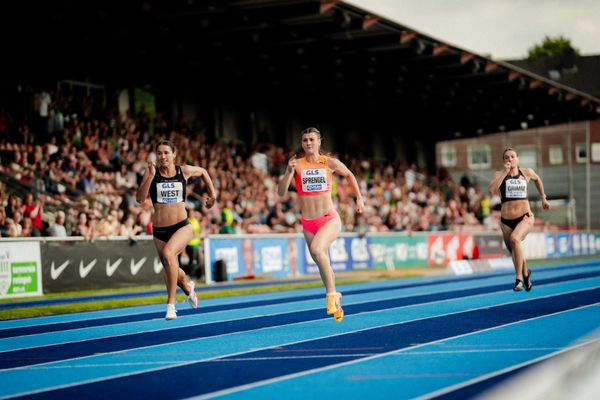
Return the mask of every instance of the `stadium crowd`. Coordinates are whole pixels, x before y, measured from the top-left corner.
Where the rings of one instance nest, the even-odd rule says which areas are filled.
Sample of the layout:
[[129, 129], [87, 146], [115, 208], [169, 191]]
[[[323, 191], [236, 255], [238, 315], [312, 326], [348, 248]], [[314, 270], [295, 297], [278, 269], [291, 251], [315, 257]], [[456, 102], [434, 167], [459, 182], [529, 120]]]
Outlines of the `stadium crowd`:
[[[29, 109], [17, 111], [15, 117], [7, 106], [0, 109], [0, 172], [3, 177], [0, 188], [0, 236], [6, 237], [49, 236], [82, 236], [91, 241], [98, 237], [133, 236], [151, 233], [151, 203], [137, 204], [135, 194], [148, 160], [155, 160], [154, 147], [159, 139], [167, 138], [177, 146], [179, 162], [201, 166], [207, 169], [219, 194], [216, 206], [209, 210], [202, 207], [201, 196], [204, 189], [198, 180], [189, 180], [187, 206], [190, 216], [200, 223], [202, 234], [227, 233], [280, 233], [301, 231], [296, 192], [291, 191], [281, 198], [277, 197], [276, 186], [291, 150], [268, 143], [247, 144], [240, 141], [223, 141], [207, 142], [205, 132], [195, 131], [180, 123], [171, 127], [161, 112], [153, 119], [143, 109], [135, 116], [101, 109], [90, 97], [77, 103], [70, 94], [41, 91], [35, 94], [33, 104]], [[498, 198], [492, 198], [466, 179], [456, 183], [447, 171], [440, 170], [437, 175], [427, 175], [422, 168], [399, 161], [379, 161], [342, 155], [337, 155], [356, 175], [365, 199], [365, 213], [360, 216], [355, 215], [349, 188], [344, 180], [335, 180], [332, 194], [346, 231], [366, 232], [498, 229]]]

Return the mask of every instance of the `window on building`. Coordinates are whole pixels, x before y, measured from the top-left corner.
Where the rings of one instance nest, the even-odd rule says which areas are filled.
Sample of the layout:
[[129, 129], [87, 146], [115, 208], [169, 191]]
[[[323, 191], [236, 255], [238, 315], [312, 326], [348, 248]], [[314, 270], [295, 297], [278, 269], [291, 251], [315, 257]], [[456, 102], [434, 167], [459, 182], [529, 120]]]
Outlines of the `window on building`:
[[577, 143], [575, 146], [575, 153], [576, 162], [579, 163], [583, 163], [587, 161], [587, 151], [586, 144], [584, 143]]
[[490, 145], [486, 144], [472, 144], [474, 145], [469, 145], [467, 150], [468, 154], [468, 165], [469, 169], [487, 169], [491, 168], [491, 149]]
[[537, 169], [537, 151], [536, 147], [532, 146], [519, 146], [518, 151], [519, 165], [529, 168]]
[[451, 144], [443, 144], [441, 147], [441, 160], [442, 166], [447, 167], [455, 167], [457, 163], [456, 150], [455, 146]]
[[591, 161], [594, 162], [600, 162], [600, 142], [596, 142], [591, 144]]
[[551, 145], [549, 148], [549, 163], [552, 165], [562, 165], [564, 161], [563, 160], [563, 151], [562, 146], [558, 145]]

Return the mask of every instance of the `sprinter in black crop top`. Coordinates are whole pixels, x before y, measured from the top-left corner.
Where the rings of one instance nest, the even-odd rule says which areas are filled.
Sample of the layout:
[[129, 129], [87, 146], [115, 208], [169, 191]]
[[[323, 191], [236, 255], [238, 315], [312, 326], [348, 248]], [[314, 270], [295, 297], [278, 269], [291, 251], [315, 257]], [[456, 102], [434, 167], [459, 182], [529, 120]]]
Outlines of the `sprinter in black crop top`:
[[530, 180], [534, 182], [541, 197], [543, 209], [549, 209], [550, 205], [547, 200], [541, 178], [531, 168], [520, 168], [518, 156], [514, 148], [507, 148], [503, 153], [503, 169], [496, 172], [489, 186], [489, 190], [493, 194], [500, 192], [501, 202], [501, 228], [505, 244], [512, 257], [516, 275], [516, 279], [513, 291], [521, 291], [524, 287], [527, 292], [532, 289], [531, 272], [527, 267], [525, 258], [521, 243], [534, 226], [534, 216], [531, 211], [528, 199], [528, 184]]
[[194, 284], [193, 280], [188, 281], [185, 273], [179, 266], [178, 258], [180, 253], [184, 251], [187, 244], [192, 238], [193, 231], [187, 219], [187, 212], [185, 207], [186, 193], [186, 183], [189, 178], [194, 176], [201, 177], [209, 190], [204, 196], [204, 207], [211, 208], [216, 199], [216, 193], [213, 183], [206, 170], [202, 167], [187, 165], [180, 166], [175, 164], [176, 151], [174, 145], [169, 141], [163, 140], [156, 145], [156, 162], [149, 161], [136, 197], [139, 203], [145, 202], [150, 197], [154, 207], [154, 213], [152, 219], [154, 242], [163, 265], [166, 276], [167, 289], [168, 293], [166, 319], [171, 320], [177, 317], [175, 306], [175, 297], [177, 285], [187, 294], [189, 304], [195, 309], [198, 305], [198, 300], [194, 290]]
[[511, 176], [510, 173], [506, 175], [500, 187], [501, 204], [508, 201], [521, 200], [528, 200], [528, 180], [519, 168], [516, 176]]
[[165, 177], [160, 174], [160, 169], [157, 169], [151, 184], [150, 187], [150, 197], [153, 204], [159, 203], [162, 204], [172, 204], [185, 202], [186, 196], [186, 192], [187, 180], [184, 178], [181, 167], [177, 165], [176, 167], [176, 174], [172, 177]]

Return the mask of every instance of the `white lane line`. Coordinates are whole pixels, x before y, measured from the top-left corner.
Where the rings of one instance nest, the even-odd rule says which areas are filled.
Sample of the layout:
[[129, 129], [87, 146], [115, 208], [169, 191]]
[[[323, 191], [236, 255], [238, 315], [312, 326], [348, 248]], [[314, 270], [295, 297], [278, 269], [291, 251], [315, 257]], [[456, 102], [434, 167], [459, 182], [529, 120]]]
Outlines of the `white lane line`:
[[[520, 321], [515, 322], [452, 337], [443, 338], [438, 340], [384, 353], [369, 357], [312, 370], [264, 381], [216, 392], [210, 393], [208, 398], [226, 393], [230, 393], [256, 386], [260, 386], [278, 381], [338, 367], [385, 356], [435, 343], [491, 330], [524, 322], [558, 314], [599, 304], [589, 305]], [[222, 358], [235, 356], [273, 348], [275, 345], [270, 345], [265, 347], [212, 357], [201, 361], [197, 360], [189, 361], [175, 365], [171, 365], [114, 375], [45, 388], [28, 392], [22, 392], [9, 397], [21, 396], [66, 388], [113, 379], [131, 376], [199, 363], [213, 361]], [[468, 312], [491, 307], [487, 305], [485, 306], [404, 321], [381, 325], [338, 333], [317, 338], [312, 338], [276, 345], [277, 346], [285, 346], [365, 331], [396, 325]], [[583, 292], [597, 289], [593, 287], [536, 297], [535, 299], [549, 298], [569, 293]], [[523, 298], [518, 300], [502, 303], [493, 306], [515, 304], [531, 300], [531, 298]], [[261, 331], [281, 327], [277, 326], [244, 331], [244, 333]], [[171, 343], [155, 346], [143, 346], [134, 349], [155, 348], [159, 346], [167, 346]], [[37, 364], [36, 366], [50, 365], [66, 361], [61, 360], [56, 362]], [[96, 355], [73, 358], [69, 360], [85, 359], [98, 356]], [[185, 343], [209, 338], [202, 338], [183, 341], [176, 343]], [[315, 321], [304, 321], [300, 323], [289, 324], [285, 326], [299, 325]], [[9, 370], [28, 370], [29, 366], [25, 366]], [[223, 337], [242, 332], [235, 332], [218, 336]], [[430, 302], [435, 303], [458, 299], [446, 299], [446, 300]], [[489, 295], [491, 293], [484, 293], [472, 297]], [[386, 310], [378, 310], [374, 312], [381, 312]]]
[[[401, 349], [379, 354], [373, 356], [313, 369], [286, 375], [261, 381], [222, 390], [199, 396], [191, 397], [194, 399], [208, 399], [245, 390], [279, 382], [307, 375], [330, 370], [347, 366], [399, 353], [437, 343], [449, 340], [470, 336], [484, 332], [491, 331], [508, 326], [517, 325], [522, 323], [565, 313], [575, 310], [583, 309], [600, 304], [599, 302], [594, 304], [584, 306], [536, 317], [518, 321], [489, 328], [454, 336], [416, 345]], [[431, 396], [431, 393], [426, 396]]]
[[[545, 278], [563, 277], [577, 273], [587, 272], [595, 267], [599, 263], [587, 261], [583, 261], [583, 265], [576, 264], [553, 264], [545, 266], [537, 272], [539, 273], [559, 273]], [[106, 312], [106, 310], [100, 310], [96, 311], [92, 311], [77, 313], [81, 315], [81, 319], [71, 319], [63, 321], [49, 321], [45, 323], [33, 325], [34, 326], [56, 325], [108, 318], [116, 318], [124, 316], [138, 315], [139, 312], [93, 316], [88, 314], [100, 312]], [[266, 299], [249, 299], [237, 302], [233, 302], [223, 301], [222, 303], [212, 304], [209, 306], [220, 306], [238, 304], [242, 305], [256, 301], [271, 300], [278, 299], [279, 293], [265, 293]], [[0, 326], [0, 330], [24, 328], [32, 325], [23, 325], [21, 326], [8, 326], [4, 327]], [[425, 283], [436, 285], [441, 285], [455, 282], [450, 282], [437, 283], [435, 277]], [[307, 290], [309, 293], [301, 295], [312, 295], [311, 291], [318, 290], [313, 288], [299, 290]], [[482, 280], [500, 278], [499, 276], [489, 277], [482, 276]], [[162, 312], [162, 310], [155, 311], [149, 310], [144, 310], [143, 313], [151, 313]], [[553, 268], [560, 267], [555, 271], [544, 271], [544, 268]], [[574, 267], [565, 274], [563, 270], [570, 266]], [[139, 307], [151, 308], [157, 305], [145, 305]], [[373, 285], [372, 281], [357, 285]], [[23, 321], [30, 320], [35, 320], [41, 317], [23, 319]], [[456, 282], [466, 282], [457, 277]], [[397, 290], [411, 289], [411, 287], [400, 288]], [[128, 310], [134, 311], [135, 307], [129, 308], [128, 306]], [[204, 301], [211, 301], [214, 299], [207, 299]], [[358, 288], [353, 290], [362, 290], [362, 288]], [[53, 318], [53, 316], [49, 316], [44, 318]], [[383, 285], [385, 289], [389, 285]], [[423, 277], [424, 280], [430, 277]], [[73, 314], [66, 314], [72, 317]], [[62, 316], [55, 316], [54, 317], [59, 318]], [[447, 278], [443, 274], [442, 277]], [[222, 310], [214, 312], [222, 312]], [[117, 309], [122, 311], [122, 308]]]
[[600, 337], [592, 340], [587, 341], [568, 347], [562, 349], [558, 351], [530, 360], [495, 371], [491, 373], [485, 374], [473, 379], [454, 385], [438, 390], [416, 398], [413, 400], [421, 400], [428, 399], [448, 393], [477, 383], [520, 368], [526, 366], [534, 364], [573, 350], [575, 350], [584, 346], [595, 343], [600, 341]]
[[[115, 335], [105, 335], [77, 340], [72, 340], [64, 341], [48, 344], [43, 343], [38, 345], [23, 342], [21, 347], [17, 346], [6, 350], [0, 350], [0, 353], [11, 351], [34, 348], [83, 342], [107, 338], [115, 338], [144, 333], [151, 333], [165, 330], [227, 322], [253, 318], [274, 316], [288, 314], [291, 312], [301, 312], [320, 309], [313, 307], [309, 307], [295, 310], [277, 311], [267, 314], [255, 315], [218, 320], [207, 322], [195, 323], [178, 325], [167, 327], [163, 325], [154, 329], [123, 333]], [[425, 293], [409, 294], [399, 296], [390, 293], [390, 296], [362, 301], [358, 301], [345, 304], [346, 306], [353, 305], [358, 305], [391, 300], [444, 293], [449, 293], [457, 291], [484, 288], [490, 286], [495, 286], [496, 284], [482, 286], [466, 287], [449, 290], [447, 289]], [[473, 298], [507, 291], [504, 289], [496, 291], [483, 293], [467, 296], [414, 304], [405, 305], [398, 307], [363, 312], [353, 315], [359, 315], [372, 312], [382, 312], [399, 308], [441, 302], [456, 300]], [[594, 278], [583, 278], [544, 285], [544, 287], [555, 287], [561, 285], [583, 281], [592, 281], [600, 278], [596, 277]], [[223, 313], [223, 311], [217, 311], [213, 312], [194, 315], [184, 316], [186, 322], [192, 322], [188, 318], [199, 319], [204, 316], [219, 313]], [[271, 307], [278, 307], [277, 303], [249, 308], [247, 310], [253, 310], [260, 311], [260, 309]], [[89, 330], [99, 329], [97, 327], [87, 327], [66, 331], [69, 332], [83, 332]], [[18, 336], [19, 339], [31, 336], [47, 334], [55, 334], [59, 332], [48, 332], [29, 335]], [[317, 301], [317, 299], [295, 302], [298, 304]], [[134, 324], [144, 324], [152, 320], [145, 320], [143, 321], [135, 321]], [[529, 299], [545, 298], [549, 296], [541, 296], [537, 297], [531, 296]], [[580, 290], [580, 289], [563, 292], [568, 293]], [[124, 323], [119, 325], [131, 325], [131, 323]], [[14, 340], [14, 338], [5, 338], [0, 341], [7, 339]], [[310, 321], [315, 321], [323, 318], [318, 318]], [[235, 310], [226, 310], [225, 312], [233, 311]]]

